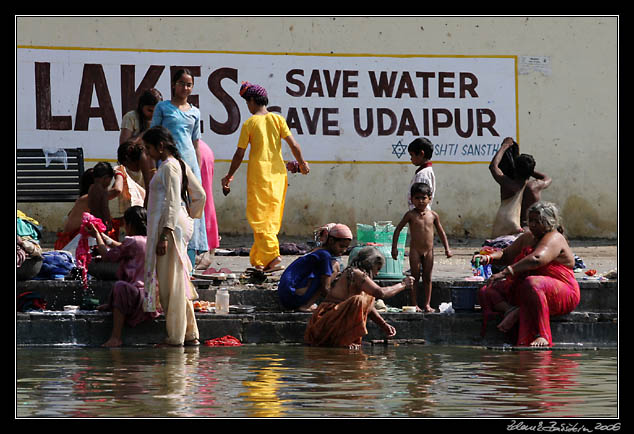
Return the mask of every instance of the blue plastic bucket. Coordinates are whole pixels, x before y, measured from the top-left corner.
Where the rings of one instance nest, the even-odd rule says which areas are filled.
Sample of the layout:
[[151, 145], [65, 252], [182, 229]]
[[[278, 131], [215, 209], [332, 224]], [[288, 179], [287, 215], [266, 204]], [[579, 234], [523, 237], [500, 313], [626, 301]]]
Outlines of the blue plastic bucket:
[[455, 311], [474, 311], [477, 304], [477, 294], [480, 287], [474, 286], [467, 286], [463, 287], [451, 287], [451, 291], [452, 307]]

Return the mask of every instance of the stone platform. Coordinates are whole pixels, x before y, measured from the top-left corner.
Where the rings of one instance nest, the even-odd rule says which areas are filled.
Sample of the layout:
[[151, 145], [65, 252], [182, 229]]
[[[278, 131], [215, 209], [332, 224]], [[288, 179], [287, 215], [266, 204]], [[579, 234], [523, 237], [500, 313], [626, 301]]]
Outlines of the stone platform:
[[[82, 288], [79, 281], [28, 281], [17, 283], [17, 292], [38, 291], [47, 302], [48, 311], [16, 314], [16, 343], [23, 346], [38, 345], [76, 345], [99, 346], [108, 339], [112, 326], [112, 313], [93, 311], [63, 312], [63, 305], [79, 305], [85, 295], [105, 302], [115, 281], [92, 281], [87, 291]], [[274, 284], [229, 286], [230, 305], [253, 306], [253, 312], [221, 314], [196, 312], [201, 341], [231, 334], [244, 343], [302, 343], [304, 331], [311, 314], [286, 311], [280, 306]], [[576, 310], [568, 315], [552, 318], [551, 325], [557, 345], [573, 345], [581, 347], [616, 347], [618, 343], [618, 280], [580, 281], [581, 301]], [[482, 317], [478, 310], [449, 313], [421, 313], [385, 312], [380, 314], [397, 329], [397, 334], [392, 340], [400, 342], [458, 345], [501, 346], [512, 344], [510, 339], [496, 329], [494, 320], [489, 324], [484, 337], [481, 335]], [[124, 345], [148, 345], [162, 342], [166, 336], [163, 316], [132, 328], [125, 326], [123, 336]], [[474, 282], [459, 280], [438, 280], [433, 283], [432, 306], [438, 307], [442, 302], [452, 302], [452, 288], [473, 286]], [[197, 283], [200, 300], [213, 301], [219, 287], [207, 281]], [[382, 342], [385, 337], [372, 321], [368, 321], [368, 334], [363, 341], [370, 342]], [[384, 302], [395, 311], [408, 302], [406, 294], [402, 293]], [[384, 285], [391, 285], [394, 281], [379, 281]]]
[[[63, 312], [64, 305], [80, 305], [83, 297], [97, 298], [103, 304], [115, 283], [111, 280], [92, 280], [86, 292], [78, 281], [30, 281], [16, 282], [16, 295], [26, 291], [38, 291], [47, 302], [48, 312], [16, 313], [16, 344], [25, 346], [34, 345], [65, 345], [69, 344], [99, 346], [109, 338], [112, 325], [112, 314], [94, 311]], [[226, 335], [233, 335], [244, 343], [302, 343], [304, 331], [311, 314], [284, 311], [277, 298], [276, 281], [279, 277], [279, 272], [260, 285], [228, 285], [231, 305], [254, 306], [254, 312], [223, 315], [212, 313], [196, 313], [201, 342]], [[618, 345], [618, 315], [619, 299], [618, 280], [591, 280], [582, 272], [576, 274], [581, 290], [581, 300], [575, 311], [567, 315], [552, 318], [551, 324], [556, 346], [569, 345], [580, 347], [614, 347]], [[402, 342], [456, 345], [504, 346], [513, 342], [495, 328], [495, 321], [489, 322], [485, 337], [481, 335], [482, 321], [481, 314], [477, 311], [450, 314], [387, 312], [381, 315], [398, 330], [391, 342]], [[436, 308], [452, 301], [452, 288], [479, 285], [465, 280], [471, 273], [470, 257], [482, 244], [482, 240], [450, 240], [453, 256], [446, 259], [440, 246], [435, 249], [431, 306]], [[618, 246], [615, 240], [570, 240], [572, 251], [583, 260], [587, 269], [596, 269], [598, 276], [618, 267]], [[207, 266], [218, 269], [222, 267], [238, 272], [249, 267], [249, 256], [226, 256], [226, 250], [249, 246], [250, 236], [223, 236], [222, 247]], [[164, 318], [160, 317], [133, 328], [124, 327], [123, 338], [125, 345], [149, 345], [162, 342], [165, 337]], [[219, 282], [197, 280], [196, 284], [201, 300], [214, 301]], [[384, 342], [384, 335], [373, 322], [368, 321], [368, 334], [363, 342]], [[410, 304], [405, 291], [384, 302], [390, 307], [398, 308]], [[284, 255], [282, 264], [288, 266], [298, 256]], [[302, 242], [281, 237], [280, 242]], [[396, 282], [385, 280], [378, 283], [386, 286]]]

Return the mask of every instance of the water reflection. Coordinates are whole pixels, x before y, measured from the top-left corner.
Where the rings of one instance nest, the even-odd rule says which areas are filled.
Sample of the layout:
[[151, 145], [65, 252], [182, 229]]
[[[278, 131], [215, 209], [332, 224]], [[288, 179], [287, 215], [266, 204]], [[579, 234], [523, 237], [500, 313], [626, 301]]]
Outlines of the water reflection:
[[365, 348], [361, 351], [298, 346], [268, 345], [270, 346], [159, 348], [17, 348], [16, 353], [16, 416], [24, 417], [617, 417], [617, 350], [587, 351], [535, 351], [501, 352], [475, 348], [412, 346]]

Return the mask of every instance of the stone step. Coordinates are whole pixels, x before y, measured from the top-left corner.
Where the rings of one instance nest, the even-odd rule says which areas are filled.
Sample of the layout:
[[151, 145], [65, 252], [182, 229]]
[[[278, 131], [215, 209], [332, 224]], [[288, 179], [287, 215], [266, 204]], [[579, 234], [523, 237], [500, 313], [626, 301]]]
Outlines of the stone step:
[[[64, 305], [80, 305], [83, 297], [88, 296], [99, 299], [100, 303], [106, 302], [115, 281], [91, 281], [87, 291], [83, 289], [80, 281], [30, 280], [16, 283], [16, 296], [27, 291], [38, 291], [47, 302], [48, 310], [63, 310]], [[575, 311], [608, 312], [616, 312], [618, 308], [618, 280], [579, 280], [581, 296], [579, 304]], [[240, 285], [228, 286], [231, 304], [255, 306], [257, 311], [284, 311], [278, 300], [275, 284], [266, 283], [261, 285]], [[479, 283], [462, 280], [440, 279], [433, 282], [431, 304], [435, 309], [443, 302], [448, 303], [452, 301], [452, 287], [476, 287]], [[214, 301], [216, 290], [221, 286], [211, 281], [200, 281], [196, 284], [200, 300]], [[388, 306], [398, 307], [410, 304], [408, 292], [404, 291], [385, 301]], [[386, 286], [396, 283], [393, 281], [378, 281], [380, 285]], [[422, 290], [417, 292], [422, 298]]]
[[[382, 313], [383, 318], [397, 329], [397, 335], [392, 340], [423, 342], [434, 344], [491, 346], [498, 347], [512, 344], [508, 337], [496, 329], [494, 321], [489, 322], [485, 335], [481, 334], [482, 318], [479, 312], [449, 314], [433, 313]], [[99, 346], [109, 338], [112, 327], [112, 314], [108, 312], [87, 311], [67, 312], [45, 312], [18, 313], [16, 319], [16, 344], [22, 346], [49, 345], [74, 345]], [[301, 344], [310, 313], [290, 312], [257, 312], [248, 314], [233, 314], [197, 313], [196, 318], [202, 344], [209, 339], [230, 335], [235, 337], [245, 344], [259, 344], [266, 343]], [[573, 313], [551, 319], [551, 326], [556, 345], [573, 345], [581, 347], [616, 347], [618, 343], [618, 321], [615, 313]], [[145, 322], [135, 327], [125, 327], [123, 334], [124, 345], [149, 345], [163, 342], [166, 336], [164, 316]], [[364, 338], [364, 342], [384, 341], [384, 335], [373, 322], [367, 321], [368, 334]]]
[[[17, 294], [27, 291], [38, 291], [49, 304], [49, 311], [16, 314], [16, 345], [65, 345], [70, 344], [94, 346], [100, 345], [108, 339], [112, 326], [112, 313], [92, 311], [63, 312], [63, 305], [80, 305], [83, 296], [97, 298], [104, 303], [113, 287], [114, 281], [93, 281], [86, 292], [78, 281], [28, 281], [16, 283]], [[303, 343], [303, 336], [310, 314], [284, 311], [279, 304], [274, 287], [265, 285], [249, 287], [241, 285], [229, 287], [231, 305], [255, 306], [254, 313], [221, 315], [213, 313], [196, 313], [201, 341], [227, 335], [235, 336], [244, 343]], [[580, 281], [581, 302], [575, 311], [567, 315], [552, 318], [551, 325], [556, 345], [599, 346], [618, 346], [618, 281]], [[511, 343], [507, 337], [496, 329], [493, 320], [488, 325], [485, 336], [481, 336], [482, 318], [480, 312], [458, 312], [454, 314], [386, 312], [381, 315], [397, 329], [396, 340], [429, 342], [435, 344], [501, 346]], [[125, 345], [145, 345], [162, 342], [165, 337], [165, 324], [162, 316], [154, 320], [143, 323], [134, 328], [124, 327], [124, 341]], [[441, 280], [433, 282], [432, 306], [451, 301], [451, 287], [468, 286], [473, 282]], [[382, 341], [385, 337], [375, 324], [369, 321], [365, 342]], [[213, 302], [218, 285], [198, 288], [200, 299]], [[395, 297], [386, 301], [389, 306], [401, 307], [406, 299], [401, 292], [402, 299]], [[386, 286], [393, 282], [381, 282]]]

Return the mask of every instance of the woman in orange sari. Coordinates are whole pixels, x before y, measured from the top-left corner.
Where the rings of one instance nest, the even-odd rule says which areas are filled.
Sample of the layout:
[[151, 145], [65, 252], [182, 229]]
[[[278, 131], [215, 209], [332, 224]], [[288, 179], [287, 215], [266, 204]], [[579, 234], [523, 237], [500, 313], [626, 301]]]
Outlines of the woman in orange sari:
[[563, 234], [558, 209], [554, 204], [546, 202], [537, 202], [528, 209], [528, 231], [522, 234], [511, 246], [488, 255], [474, 255], [473, 260], [478, 258], [483, 265], [494, 262], [508, 266], [491, 277], [485, 286], [480, 289], [478, 295], [484, 318], [484, 331], [488, 319], [503, 313], [503, 318], [497, 328], [504, 332], [510, 331], [514, 326], [519, 324], [517, 346], [553, 346], [553, 340], [550, 325], [550, 316], [564, 315], [574, 310], [580, 301], [579, 286], [573, 272], [574, 256]]
[[390, 337], [396, 334], [395, 328], [386, 322], [375, 309], [374, 304], [375, 298], [389, 298], [412, 286], [414, 279], [410, 276], [406, 277], [401, 283], [388, 287], [380, 287], [372, 279], [378, 273], [385, 263], [385, 257], [374, 247], [368, 246], [361, 249], [358, 254], [343, 272], [337, 276], [326, 297], [318, 306], [314, 312], [307, 326], [304, 337], [305, 343], [314, 346], [343, 347], [356, 348], [360, 347], [363, 336], [367, 334], [366, 322], [369, 317]]

